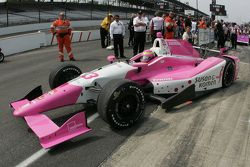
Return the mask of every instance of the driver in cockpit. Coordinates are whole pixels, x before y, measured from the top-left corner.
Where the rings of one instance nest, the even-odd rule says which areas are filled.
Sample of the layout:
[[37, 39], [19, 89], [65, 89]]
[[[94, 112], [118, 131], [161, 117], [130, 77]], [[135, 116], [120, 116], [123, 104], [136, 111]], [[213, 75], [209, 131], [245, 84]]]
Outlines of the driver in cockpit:
[[141, 53], [142, 55], [141, 59], [140, 57], [140, 62], [147, 63], [155, 57], [155, 55], [153, 51], [149, 50], [145, 50]]

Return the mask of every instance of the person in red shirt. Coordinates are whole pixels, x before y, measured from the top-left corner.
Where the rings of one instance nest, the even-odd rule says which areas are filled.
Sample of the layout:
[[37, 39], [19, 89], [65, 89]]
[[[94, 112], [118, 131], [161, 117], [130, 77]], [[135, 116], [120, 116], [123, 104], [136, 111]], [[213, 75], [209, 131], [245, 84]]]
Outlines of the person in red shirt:
[[175, 21], [173, 19], [173, 14], [174, 13], [170, 12], [168, 18], [167, 16], [165, 20], [166, 28], [165, 37], [163, 38], [168, 39], [173, 39], [174, 37], [174, 32], [175, 26], [176, 28]]
[[72, 29], [70, 25], [70, 21], [65, 18], [65, 16], [64, 12], [62, 12], [59, 14], [59, 18], [52, 23], [51, 28], [51, 33], [52, 31], [53, 35], [56, 35], [58, 43], [59, 53], [59, 60], [62, 62], [64, 62], [64, 55], [63, 53], [64, 45], [66, 49], [70, 59], [70, 61], [75, 61], [74, 56], [72, 52], [71, 43], [71, 37], [70, 39]]
[[198, 28], [202, 29], [206, 29], [207, 27], [206, 22], [204, 17], [199, 21]]

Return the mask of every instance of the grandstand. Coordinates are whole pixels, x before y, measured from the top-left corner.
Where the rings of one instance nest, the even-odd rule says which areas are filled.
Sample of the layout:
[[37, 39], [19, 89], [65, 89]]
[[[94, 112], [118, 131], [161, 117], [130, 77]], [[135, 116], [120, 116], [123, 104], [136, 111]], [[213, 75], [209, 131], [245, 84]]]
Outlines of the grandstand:
[[[157, 9], [154, 8], [154, 0], [122, 0], [118, 3], [102, 4], [91, 3], [61, 2], [10, 2], [0, 3], [0, 27], [36, 23], [50, 22], [56, 19], [59, 12], [64, 11], [70, 20], [99, 20], [103, 19], [106, 14], [110, 12], [120, 15], [121, 19], [128, 19], [131, 13], [137, 12], [139, 9], [145, 12], [148, 16], [152, 16]], [[177, 1], [173, 0], [166, 0], [170, 3], [174, 3], [180, 6], [181, 5], [186, 9], [191, 9], [197, 12], [202, 15], [206, 15], [205, 14], [189, 6]], [[165, 9], [166, 12], [173, 9]]]

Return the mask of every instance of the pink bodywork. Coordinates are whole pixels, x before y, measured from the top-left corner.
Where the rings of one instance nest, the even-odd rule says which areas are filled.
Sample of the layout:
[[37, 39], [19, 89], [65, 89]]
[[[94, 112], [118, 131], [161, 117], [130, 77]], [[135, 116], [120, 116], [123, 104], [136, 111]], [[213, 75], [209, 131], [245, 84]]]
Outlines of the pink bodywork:
[[[168, 46], [170, 50], [171, 54], [170, 56], [159, 56], [150, 61], [145, 65], [145, 63], [133, 63], [132, 66], [137, 67], [141, 67], [140, 76], [137, 71], [129, 71], [125, 78], [135, 81], [142, 85], [146, 84], [150, 81], [156, 79], [162, 79], [171, 78], [171, 80], [184, 80], [195, 76], [207, 70], [224, 61], [224, 59], [215, 57], [210, 57], [206, 59], [200, 58], [200, 54], [193, 48], [191, 44], [186, 41], [182, 40], [167, 40]], [[141, 55], [139, 54], [129, 60], [132, 61], [139, 59]], [[169, 67], [172, 70], [168, 70]]]
[[87, 127], [87, 126], [86, 120], [84, 112], [80, 112], [72, 117], [68, 120], [60, 127], [59, 127], [51, 120], [46, 116], [43, 114], [39, 114], [35, 115], [27, 116], [24, 117], [28, 125], [39, 138], [41, 144], [43, 148], [49, 148], [68, 140], [85, 133], [89, 132], [91, 129]]
[[26, 100], [28, 99], [21, 100], [23, 101], [18, 101], [11, 104], [15, 110], [14, 113], [15, 116], [20, 116], [22, 117], [37, 114], [46, 111], [63, 106], [75, 104], [82, 91], [83, 88], [78, 86], [71, 85], [67, 83], [63, 85], [47, 93], [46, 93], [39, 97], [31, 101]]
[[60, 127], [59, 127], [50, 119], [45, 115], [40, 113], [63, 106], [75, 104], [78, 98], [82, 92], [83, 87], [72, 85], [67, 83], [31, 101], [24, 99], [23, 100], [11, 103], [11, 106], [15, 109], [13, 114], [20, 117], [24, 117], [28, 125], [39, 138], [41, 145], [45, 148], [49, 148], [70, 139], [87, 132], [91, 130], [87, 127], [86, 120], [84, 112], [79, 113], [73, 116]]
[[[142, 84], [146, 84], [149, 80], [167, 78], [171, 78], [171, 80], [182, 80], [194, 77], [194, 76], [207, 70], [224, 61], [223, 59], [214, 57], [211, 57], [201, 62], [200, 63], [201, 59], [195, 59], [197, 58], [192, 59], [183, 57], [182, 58], [172, 57], [157, 57], [147, 64], [147, 67], [144, 63], [142, 66], [142, 69], [139, 76], [136, 71], [131, 71], [127, 73], [126, 78], [131, 80], [138, 81]], [[141, 63], [135, 63], [134, 67], [138, 67]], [[167, 68], [170, 67], [174, 70], [172, 70], [168, 71]], [[200, 64], [197, 66], [196, 68], [196, 64]]]

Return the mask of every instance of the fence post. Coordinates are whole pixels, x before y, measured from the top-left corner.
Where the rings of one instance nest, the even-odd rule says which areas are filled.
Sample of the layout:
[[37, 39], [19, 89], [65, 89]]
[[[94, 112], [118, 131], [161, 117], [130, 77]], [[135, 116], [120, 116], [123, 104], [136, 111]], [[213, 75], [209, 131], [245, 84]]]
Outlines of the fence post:
[[9, 11], [8, 6], [8, 0], [6, 0], [6, 11], [7, 19], [7, 24], [6, 22], [8, 28], [9, 25], [9, 13], [8, 9]]
[[40, 8], [40, 0], [38, 0], [38, 6], [39, 18], [39, 23], [41, 23], [41, 19]]
[[91, 0], [91, 20], [93, 20], [93, 0]]

